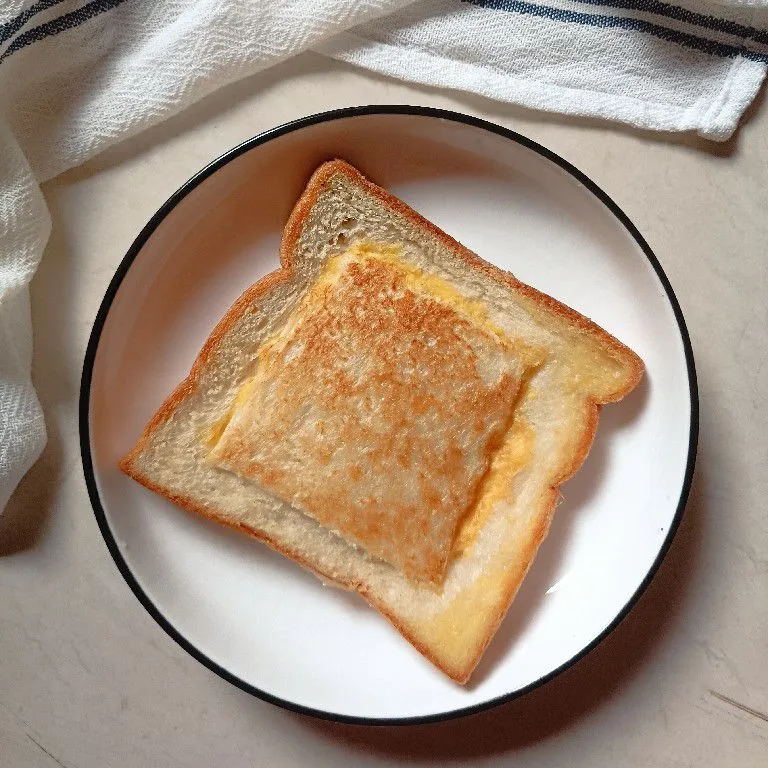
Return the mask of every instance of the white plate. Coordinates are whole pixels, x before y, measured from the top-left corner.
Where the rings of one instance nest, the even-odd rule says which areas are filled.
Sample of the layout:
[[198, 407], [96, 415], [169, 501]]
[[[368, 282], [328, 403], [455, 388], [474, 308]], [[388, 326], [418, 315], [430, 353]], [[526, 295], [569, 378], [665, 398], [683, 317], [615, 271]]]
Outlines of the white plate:
[[[640, 234], [606, 194], [565, 161], [527, 139], [495, 125], [454, 113], [415, 107], [363, 107], [314, 116], [270, 131], [235, 148], [196, 175], [160, 209], [136, 240], [117, 271], [96, 318], [85, 360], [81, 396], [81, 440], [85, 475], [98, 522], [115, 561], [134, 592], [157, 621], [196, 658], [244, 690], [291, 708], [341, 720], [414, 722], [473, 712], [524, 692], [572, 664], [615, 626], [650, 580], [678, 524], [689, 487], [695, 453], [697, 401], [692, 354], [682, 315], [663, 271]], [[354, 596], [324, 586], [300, 568], [253, 540], [184, 512], [122, 475], [115, 467], [163, 399], [184, 376], [215, 322], [248, 285], [277, 267], [278, 242], [284, 221], [311, 172], [322, 160], [342, 156], [480, 255], [587, 315], [638, 352], [648, 368], [642, 385], [622, 403], [604, 408], [595, 445], [581, 472], [563, 488], [565, 499], [525, 583], [467, 688], [458, 687], [433, 668], [374, 611]]]

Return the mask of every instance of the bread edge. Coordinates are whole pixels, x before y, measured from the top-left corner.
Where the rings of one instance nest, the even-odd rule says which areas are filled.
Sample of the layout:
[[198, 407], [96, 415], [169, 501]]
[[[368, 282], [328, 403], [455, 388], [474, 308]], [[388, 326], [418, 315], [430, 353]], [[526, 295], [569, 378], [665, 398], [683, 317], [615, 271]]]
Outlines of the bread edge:
[[[581, 329], [595, 335], [627, 365], [631, 374], [626, 385], [600, 401], [604, 404], [618, 401], [635, 388], [643, 376], [644, 364], [636, 353], [591, 320], [565, 304], [519, 280], [510, 273], [484, 260], [399, 199], [369, 180], [359, 171], [344, 161], [338, 159], [327, 162], [316, 171], [316, 175], [321, 173], [326, 167], [330, 167], [329, 172], [322, 178], [323, 183], [335, 173], [342, 173], [351, 181], [359, 185], [386, 206], [392, 208], [412, 224], [426, 230], [445, 247], [472, 267], [498, 282], [517, 291]], [[308, 184], [315, 182], [314, 175]]]
[[[396, 197], [367, 179], [363, 174], [343, 160], [336, 159], [325, 162], [315, 170], [291, 213], [285, 226], [279, 252], [280, 266], [245, 290], [217, 324], [195, 360], [188, 375], [162, 404], [148, 423], [135, 445], [117, 465], [123, 472], [148, 489], [159, 494], [178, 506], [257, 539], [297, 563], [316, 576], [341, 588], [358, 593], [394, 627], [416, 650], [458, 684], [466, 683], [499, 627], [535, 558], [535, 554], [549, 529], [559, 495], [559, 487], [578, 471], [589, 452], [596, 433], [601, 404], [619, 401], [637, 386], [645, 370], [642, 361], [634, 352], [589, 319], [553, 298], [522, 282], [509, 273], [485, 261]], [[548, 489], [549, 497], [540, 516], [540, 523], [526, 553], [524, 564], [510, 586], [501, 608], [496, 614], [485, 639], [469, 662], [460, 668], [446, 668], [383, 604], [370, 594], [363, 583], [340, 579], [313, 566], [298, 553], [280, 544], [276, 539], [243, 524], [233, 524], [221, 515], [190, 498], [175, 494], [159, 486], [137, 469], [135, 462], [154, 432], [169, 419], [182, 401], [193, 392], [206, 363], [228, 331], [254, 302], [278, 285], [291, 279], [295, 275], [293, 254], [306, 218], [328, 181], [339, 173], [416, 226], [425, 229], [445, 247], [468, 264], [494, 280], [517, 291], [582, 329], [595, 335], [628, 366], [629, 374], [624, 385], [598, 401], [589, 395], [585, 399], [585, 427], [571, 463]]]

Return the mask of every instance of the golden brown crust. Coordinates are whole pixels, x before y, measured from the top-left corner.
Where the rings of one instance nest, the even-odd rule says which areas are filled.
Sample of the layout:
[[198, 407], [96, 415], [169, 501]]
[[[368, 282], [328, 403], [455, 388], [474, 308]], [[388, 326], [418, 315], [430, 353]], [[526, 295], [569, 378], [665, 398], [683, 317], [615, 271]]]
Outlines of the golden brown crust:
[[[513, 289], [565, 320], [572, 326], [580, 328], [598, 338], [615, 356], [626, 364], [630, 372], [627, 383], [605, 398], [601, 398], [602, 403], [618, 401], [631, 391], [639, 382], [643, 375], [644, 365], [638, 355], [598, 325], [566, 305], [520, 281], [511, 274], [485, 261], [396, 197], [371, 182], [356, 169], [341, 159], [324, 163], [316, 173], [330, 169], [321, 176], [323, 184], [335, 173], [340, 173], [366, 190], [366, 192], [416, 226], [427, 231], [445, 247], [472, 267], [480, 271], [497, 282]], [[309, 185], [315, 182], [314, 175]]]
[[277, 285], [290, 279], [294, 275], [293, 254], [307, 216], [328, 181], [337, 173], [343, 174], [385, 205], [391, 208], [415, 225], [424, 228], [442, 244], [470, 265], [502, 284], [509, 286], [573, 324], [595, 335], [628, 366], [630, 373], [624, 386], [600, 400], [601, 404], [620, 400], [636, 387], [644, 372], [643, 362], [634, 352], [592, 321], [551, 297], [521, 282], [511, 274], [483, 260], [397, 198], [368, 180], [356, 169], [344, 161], [336, 159], [324, 163], [312, 175], [302, 195], [289, 216], [280, 245], [280, 268], [264, 277], [245, 290], [220, 321], [204, 345], [187, 376], [161, 406], [148, 424], [134, 448], [120, 463], [121, 468], [142, 450], [151, 434], [168, 419], [180, 402], [193, 391], [198, 378], [208, 359], [225, 335], [241, 316], [245, 310]]
[[[465, 683], [479, 661], [510, 606], [549, 528], [559, 495], [559, 487], [577, 471], [588, 454], [595, 435], [601, 404], [620, 400], [638, 384], [644, 372], [643, 363], [635, 353], [593, 322], [556, 300], [519, 281], [511, 274], [484, 261], [398, 199], [366, 179], [361, 173], [344, 161], [334, 160], [322, 164], [313, 174], [287, 222], [280, 247], [280, 268], [260, 280], [244, 292], [217, 325], [196, 359], [188, 375], [160, 407], [143, 432], [136, 445], [119, 463], [121, 469], [138, 482], [179, 506], [258, 539], [322, 579], [345, 589], [357, 592], [378, 611], [423, 655], [458, 683]], [[139, 471], [135, 463], [154, 431], [168, 419], [183, 400], [193, 392], [208, 360], [227, 333], [245, 312], [278, 285], [292, 278], [294, 274], [293, 254], [307, 216], [329, 180], [336, 174], [342, 174], [369, 194], [416, 226], [427, 231], [445, 247], [466, 263], [501, 284], [523, 295], [535, 304], [599, 339], [612, 356], [626, 365], [627, 376], [615, 390], [601, 395], [599, 399], [587, 397], [584, 403], [584, 429], [569, 462], [542, 497], [542, 511], [515, 577], [508, 579], [505, 597], [489, 625], [484, 642], [479, 643], [471, 660], [461, 667], [449, 668], [396, 616], [361, 583], [339, 579], [337, 575], [324, 572], [292, 550], [266, 534], [241, 524], [234, 524], [216, 511], [158, 485]]]
[[459, 521], [470, 508], [497, 445], [509, 424], [525, 366], [493, 331], [478, 327], [450, 305], [409, 287], [406, 273], [383, 260], [362, 256], [333, 264], [333, 278], [320, 276], [279, 335], [265, 342], [257, 353], [263, 365], [239, 396], [208, 461], [256, 482], [375, 556], [399, 568], [410, 580], [442, 584]]

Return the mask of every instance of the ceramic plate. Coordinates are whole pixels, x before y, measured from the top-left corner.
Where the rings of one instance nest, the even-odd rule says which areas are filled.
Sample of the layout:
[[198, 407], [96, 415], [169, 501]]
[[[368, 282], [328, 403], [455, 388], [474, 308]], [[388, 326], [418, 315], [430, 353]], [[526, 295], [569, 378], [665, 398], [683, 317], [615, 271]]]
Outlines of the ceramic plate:
[[[303, 712], [355, 722], [416, 722], [464, 714], [500, 703], [553, 677], [588, 651], [621, 620], [647, 584], [668, 547], [681, 516], [693, 469], [697, 418], [696, 384], [691, 349], [680, 309], [661, 266], [634, 226], [603, 191], [562, 158], [516, 133], [465, 115], [423, 108], [380, 106], [348, 109], [314, 116], [266, 132], [227, 152], [184, 185], [145, 226], [120, 265], [97, 315], [85, 360], [81, 396], [81, 441], [85, 475], [98, 522], [118, 567], [138, 598], [163, 628], [197, 659], [237, 686], [270, 701]], [[278, 266], [278, 245], [283, 223], [313, 170], [325, 159], [342, 156], [481, 256], [588, 316], [639, 353], [648, 368], [641, 386], [619, 405], [604, 408], [596, 442], [582, 470], [567, 483], [549, 535], [502, 626], [467, 686], [460, 688], [431, 666], [379, 616], [355, 596], [330, 588], [263, 545], [179, 509], [119, 473], [115, 463], [130, 448], [157, 407], [184, 376], [213, 326], [246, 287]]]

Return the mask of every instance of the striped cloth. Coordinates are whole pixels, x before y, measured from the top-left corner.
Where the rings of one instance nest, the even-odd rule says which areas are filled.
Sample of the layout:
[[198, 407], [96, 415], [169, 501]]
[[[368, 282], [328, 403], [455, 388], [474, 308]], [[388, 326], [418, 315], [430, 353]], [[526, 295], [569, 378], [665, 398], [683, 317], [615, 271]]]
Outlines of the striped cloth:
[[320, 49], [328, 55], [388, 75], [433, 86], [463, 90], [541, 110], [615, 120], [646, 129], [669, 131], [694, 131], [709, 139], [724, 140], [731, 136], [743, 112], [755, 96], [764, 77], [768, 60], [768, 12], [752, 7], [723, 7], [699, 2], [667, 3], [651, 0], [425, 0], [391, 16], [339, 34]]
[[252, 0], [5, 0], [0, 3], [0, 510], [46, 442], [41, 410], [30, 381], [31, 333], [27, 288], [46, 243], [51, 225], [39, 183], [87, 160], [110, 145], [168, 117], [220, 87], [309, 49], [388, 75], [436, 87], [463, 90], [541, 110], [602, 118], [648, 129], [696, 132], [715, 141], [729, 138], [762, 82], [768, 62], [768, 11], [734, 0], [732, 6], [650, 0]]

